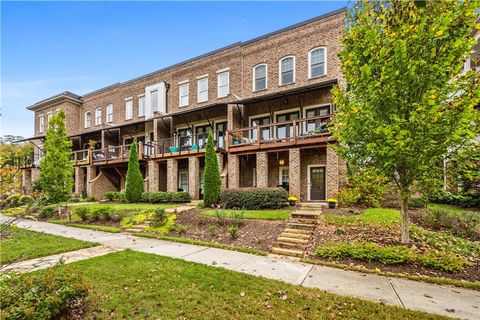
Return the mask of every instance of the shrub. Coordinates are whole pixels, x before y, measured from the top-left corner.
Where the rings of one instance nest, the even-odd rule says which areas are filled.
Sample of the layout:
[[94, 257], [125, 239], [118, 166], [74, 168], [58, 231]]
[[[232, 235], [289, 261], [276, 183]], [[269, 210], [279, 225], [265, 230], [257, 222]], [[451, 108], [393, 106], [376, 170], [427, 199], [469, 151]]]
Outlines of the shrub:
[[470, 208], [480, 208], [480, 196], [478, 195], [466, 193], [455, 193], [442, 190], [441, 192], [430, 200], [435, 203], [452, 205], [461, 207]]
[[216, 210], [215, 211], [215, 216], [217, 219], [217, 221], [218, 225], [223, 226], [226, 224], [226, 214], [224, 210], [218, 209]]
[[125, 215], [125, 211], [115, 210], [111, 210], [109, 216], [109, 220], [113, 222], [120, 222], [123, 218]]
[[425, 207], [426, 203], [426, 201], [424, 199], [420, 198], [411, 198], [408, 204], [409, 208], [420, 208]]
[[211, 224], [208, 226], [208, 230], [209, 234], [213, 237], [216, 237], [218, 234], [218, 228], [216, 224]]
[[235, 226], [239, 228], [243, 223], [244, 217], [244, 212], [242, 211], [238, 212], [233, 212], [231, 216], [231, 221], [233, 226]]
[[77, 216], [78, 215], [82, 221], [87, 221], [89, 219], [89, 215], [90, 211], [88, 207], [76, 207], [74, 210]]
[[20, 206], [19, 199], [20, 199], [22, 195], [19, 193], [13, 193], [6, 198], [6, 202], [9, 207], [15, 207]]
[[344, 189], [339, 192], [338, 197], [339, 202], [341, 206], [346, 207], [350, 207], [354, 206], [358, 203], [360, 196], [358, 189], [350, 188], [348, 189]]
[[463, 270], [465, 265], [471, 264], [465, 258], [459, 257], [453, 253], [449, 252], [441, 252], [434, 250], [426, 250], [423, 254], [417, 255], [416, 260], [419, 264], [423, 266], [428, 268], [435, 269], [447, 272], [457, 272]]
[[36, 273], [5, 273], [0, 275], [0, 306], [2, 319], [58, 319], [66, 317], [72, 310], [72, 308], [82, 304], [82, 302], [88, 294], [89, 286], [84, 283], [82, 274], [77, 270], [66, 267], [60, 268], [51, 268], [44, 272]]
[[152, 227], [157, 228], [162, 226], [166, 223], [168, 218], [163, 208], [156, 208], [151, 221], [149, 225]]
[[39, 218], [46, 219], [53, 217], [55, 213], [55, 209], [52, 207], [47, 207], [43, 208], [39, 211], [38, 216]]
[[227, 230], [230, 235], [233, 239], [236, 239], [238, 236], [239, 227], [234, 225], [233, 225], [229, 227], [228, 228]]
[[221, 207], [229, 209], [238, 209], [255, 210], [269, 208], [280, 208], [286, 205], [288, 201], [288, 192], [282, 188], [251, 188], [249, 189], [229, 189], [222, 192], [221, 191], [220, 198]]
[[106, 191], [105, 196], [109, 201], [126, 201], [125, 193], [123, 192], [107, 192]]
[[90, 213], [90, 217], [92, 221], [97, 221], [101, 220], [102, 221], [106, 221], [110, 220], [110, 212], [113, 210], [109, 207], [99, 207], [97, 208], [93, 208]]
[[421, 224], [428, 226], [434, 229], [446, 229], [455, 235], [468, 237], [477, 240], [480, 236], [480, 213], [472, 211], [454, 211], [447, 208], [430, 208], [421, 210], [416, 214]]
[[183, 224], [175, 224], [173, 230], [178, 233], [181, 234], [185, 233], [187, 229], [187, 226]]
[[19, 199], [18, 198], [19, 205], [27, 205], [33, 203], [34, 200], [32, 196], [28, 195], [21, 195]]
[[215, 151], [215, 147], [212, 132], [209, 132], [208, 137], [205, 156], [204, 179], [204, 204], [208, 207], [218, 203], [221, 186], [221, 181], [219, 169], [217, 156]]
[[[347, 188], [344, 189], [343, 200], [351, 206], [358, 205], [369, 207], [378, 207], [386, 192], [385, 178], [374, 169], [365, 168], [366, 169], [357, 170], [349, 175]], [[351, 191], [344, 191], [346, 190], [353, 190]]]
[[143, 178], [140, 169], [139, 161], [137, 151], [137, 143], [136, 137], [130, 147], [129, 159], [128, 164], [127, 174], [126, 178], [125, 197], [129, 202], [137, 202], [141, 200], [144, 189]]
[[179, 202], [190, 202], [191, 198], [188, 192], [144, 192], [142, 195], [142, 202], [155, 203]]

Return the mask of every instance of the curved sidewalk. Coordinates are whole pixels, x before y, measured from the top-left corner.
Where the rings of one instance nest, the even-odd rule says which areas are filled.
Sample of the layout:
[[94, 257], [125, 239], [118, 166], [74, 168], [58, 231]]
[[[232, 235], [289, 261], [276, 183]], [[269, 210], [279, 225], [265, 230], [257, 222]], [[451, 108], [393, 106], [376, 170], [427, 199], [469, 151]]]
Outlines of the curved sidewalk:
[[[431, 284], [408, 280], [361, 273], [303, 263], [275, 257], [267, 257], [233, 251], [138, 237], [127, 234], [115, 234], [71, 227], [30, 220], [20, 219], [16, 223], [19, 227], [35, 231], [87, 241], [97, 242], [105, 246], [117, 249], [128, 249], [201, 263], [212, 266], [219, 267], [308, 287], [316, 288], [339, 294], [353, 296], [377, 302], [464, 319], [480, 319], [480, 291]], [[6, 216], [0, 215], [0, 222], [8, 220]]]

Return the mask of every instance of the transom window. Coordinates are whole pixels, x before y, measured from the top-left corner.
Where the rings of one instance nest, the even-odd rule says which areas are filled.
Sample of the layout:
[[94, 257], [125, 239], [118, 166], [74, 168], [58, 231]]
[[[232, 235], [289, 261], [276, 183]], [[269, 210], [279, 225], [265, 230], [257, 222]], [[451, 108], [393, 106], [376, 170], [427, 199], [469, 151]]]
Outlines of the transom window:
[[102, 121], [102, 110], [101, 108], [97, 108], [95, 111], [95, 125], [101, 125]]
[[326, 48], [324, 47], [319, 47], [321, 48], [316, 48], [310, 51], [309, 54], [309, 78], [313, 78], [327, 74], [326, 73]]
[[189, 102], [189, 84], [188, 82], [186, 83], [180, 84], [179, 89], [179, 101], [180, 107], [183, 107], [188, 106]]
[[257, 65], [253, 70], [254, 77], [253, 90], [255, 91], [262, 90], [267, 88], [267, 65], [265, 64], [260, 64], [262, 65]]
[[145, 96], [142, 96], [138, 98], [139, 107], [138, 116], [140, 117], [145, 116]]
[[218, 74], [218, 96], [219, 98], [228, 96], [229, 92], [229, 71], [225, 71]]
[[295, 82], [295, 59], [293, 56], [289, 56], [284, 58], [280, 60], [280, 85], [290, 84], [291, 83]]
[[203, 102], [208, 101], [208, 78], [202, 78], [197, 81], [198, 96], [197, 98], [198, 102]]
[[107, 105], [106, 110], [106, 122], [109, 123], [113, 122], [113, 106], [114, 105], [111, 104]]
[[84, 118], [84, 126], [85, 128], [89, 128], [91, 125], [91, 114], [89, 111], [85, 113]]
[[125, 101], [125, 119], [127, 120], [131, 120], [133, 117], [133, 100], [130, 99], [130, 100]]

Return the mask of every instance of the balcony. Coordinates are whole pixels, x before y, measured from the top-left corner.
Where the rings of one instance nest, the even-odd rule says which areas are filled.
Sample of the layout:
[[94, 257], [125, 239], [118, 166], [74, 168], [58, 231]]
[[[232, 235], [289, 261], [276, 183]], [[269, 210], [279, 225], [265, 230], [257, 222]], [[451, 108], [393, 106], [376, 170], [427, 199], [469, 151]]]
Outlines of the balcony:
[[328, 124], [333, 118], [332, 114], [325, 116], [320, 116], [298, 119], [289, 121], [232, 130], [227, 132], [227, 150], [230, 152], [235, 152], [259, 149], [275, 148], [285, 146], [309, 144], [326, 142], [330, 138], [330, 134], [328, 130]]

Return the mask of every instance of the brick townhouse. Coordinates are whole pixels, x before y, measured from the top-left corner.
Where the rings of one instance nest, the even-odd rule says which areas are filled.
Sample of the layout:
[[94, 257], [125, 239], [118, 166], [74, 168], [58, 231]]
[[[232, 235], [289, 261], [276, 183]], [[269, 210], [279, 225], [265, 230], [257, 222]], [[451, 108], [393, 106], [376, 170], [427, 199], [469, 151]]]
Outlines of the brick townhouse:
[[100, 198], [108, 191], [124, 190], [129, 147], [135, 137], [139, 143], [139, 155], [146, 191], [188, 191], [194, 200], [202, 197], [205, 147], [208, 132], [212, 131], [214, 135], [223, 188], [266, 187], [283, 187], [302, 201], [323, 201], [336, 195], [344, 180], [346, 166], [328, 146], [335, 143], [326, 128], [335, 110], [330, 92], [333, 86], [343, 83], [338, 58], [341, 34], [345, 26], [346, 11], [341, 9], [262, 36], [245, 42], [240, 42], [128, 81], [112, 85], [80, 96], [69, 92], [64, 92], [36, 103], [27, 108], [35, 113], [35, 136], [27, 140], [36, 145], [34, 159], [23, 167], [23, 185], [27, 193], [38, 174], [38, 165], [49, 117], [61, 109], [65, 110], [67, 133], [73, 144], [72, 160], [75, 166], [75, 195], [85, 194]]

